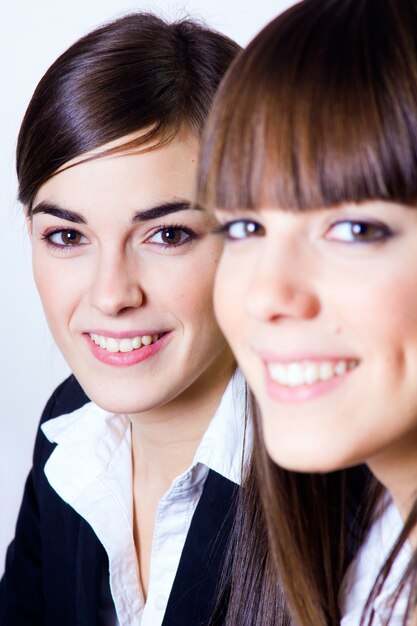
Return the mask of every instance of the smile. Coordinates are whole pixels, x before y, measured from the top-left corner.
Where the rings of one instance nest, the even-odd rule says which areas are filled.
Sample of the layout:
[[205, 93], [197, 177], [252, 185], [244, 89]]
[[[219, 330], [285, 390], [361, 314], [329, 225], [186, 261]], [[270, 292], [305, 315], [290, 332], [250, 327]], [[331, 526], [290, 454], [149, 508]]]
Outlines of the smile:
[[140, 349], [143, 347], [149, 346], [157, 341], [162, 335], [158, 334], [150, 335], [136, 336], [129, 338], [118, 339], [113, 337], [108, 337], [90, 332], [90, 337], [95, 344], [105, 350], [112, 353], [119, 353], [117, 352], [128, 353]]
[[128, 337], [124, 336], [120, 333], [118, 337], [110, 336], [110, 332], [105, 334], [90, 332], [85, 333], [88, 345], [91, 352], [96, 359], [102, 363], [114, 367], [128, 367], [137, 365], [148, 360], [158, 354], [170, 341], [173, 335], [172, 331], [165, 331], [158, 333], [149, 333], [141, 335], [139, 334]]
[[307, 386], [311, 386], [319, 382], [325, 382], [341, 376], [355, 368], [358, 364], [357, 360], [342, 359], [335, 361], [305, 361], [285, 363], [267, 363], [267, 370], [272, 381], [277, 382], [281, 385], [292, 388]]

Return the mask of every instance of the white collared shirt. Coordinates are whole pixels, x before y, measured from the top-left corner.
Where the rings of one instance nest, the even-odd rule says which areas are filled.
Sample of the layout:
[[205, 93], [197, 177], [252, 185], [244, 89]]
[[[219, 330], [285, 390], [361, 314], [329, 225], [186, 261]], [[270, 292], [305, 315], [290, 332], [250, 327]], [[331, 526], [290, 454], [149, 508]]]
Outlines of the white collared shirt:
[[160, 500], [157, 511], [153, 537], [148, 594], [145, 605], [138, 574], [138, 567], [133, 532], [133, 499], [130, 419], [126, 416], [109, 413], [90, 402], [74, 412], [50, 420], [41, 426], [47, 439], [58, 444], [45, 465], [45, 474], [50, 484], [60, 497], [90, 524], [106, 551], [109, 559], [110, 588], [117, 615], [108, 617], [106, 623], [123, 626], [159, 626], [162, 622], [190, 524], [210, 469], [239, 485], [242, 469], [242, 453], [248, 459], [252, 438], [250, 424], [245, 432], [245, 382], [239, 370], [232, 378], [198, 448], [190, 468], [174, 480], [170, 488]]
[[[346, 573], [340, 592], [342, 617], [341, 626], [359, 626], [364, 607], [378, 575], [400, 534], [403, 528], [403, 522], [399, 512], [391, 498], [387, 496], [385, 500], [384, 509], [381, 515], [377, 517], [370, 530], [356, 557], [350, 565]], [[391, 611], [392, 599], [407, 565], [409, 564], [412, 553], [410, 544], [406, 542], [395, 560], [381, 592], [375, 600], [372, 607], [375, 612], [374, 621], [375, 626], [385, 626]], [[406, 586], [399, 598], [389, 622], [390, 626], [402, 626], [407, 603], [409, 590]]]

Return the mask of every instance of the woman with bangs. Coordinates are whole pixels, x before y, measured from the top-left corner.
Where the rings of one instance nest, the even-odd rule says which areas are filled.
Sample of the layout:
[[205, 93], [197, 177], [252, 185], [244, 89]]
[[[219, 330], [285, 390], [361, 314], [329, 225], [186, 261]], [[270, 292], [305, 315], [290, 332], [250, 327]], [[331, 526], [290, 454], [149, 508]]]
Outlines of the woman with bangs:
[[[199, 174], [198, 191], [200, 205], [213, 208], [226, 242], [215, 281], [215, 304], [218, 320], [254, 393], [255, 430], [254, 471], [242, 493], [240, 523], [235, 526], [232, 597], [227, 624], [272, 624], [279, 611], [286, 613], [288, 622], [306, 626], [413, 625], [417, 623], [417, 293], [417, 4], [412, 0], [304, 0], [276, 18], [253, 40], [228, 73], [220, 89], [206, 129]], [[274, 565], [269, 564], [266, 552], [254, 537], [242, 557], [238, 549], [265, 519]], [[287, 597], [286, 603], [271, 585], [251, 589], [250, 582], [274, 566]], [[365, 506], [352, 517], [349, 501], [358, 489], [366, 489]], [[263, 623], [249, 613], [257, 605], [265, 608]], [[256, 510], [256, 496], [260, 491], [264, 518]], [[362, 462], [372, 471], [370, 476], [360, 472]]]
[[190, 19], [169, 23], [149, 13], [133, 13], [96, 29], [75, 43], [55, 61], [40, 82], [25, 113], [16, 149], [19, 198], [24, 208], [32, 244], [34, 275], [50, 329], [73, 374], [55, 390], [45, 408], [37, 437], [32, 468], [26, 484], [14, 540], [8, 550], [4, 577], [0, 585], [0, 625], [5, 626], [190, 626], [208, 623], [235, 505], [235, 497], [249, 440], [244, 417], [245, 385], [234, 358], [216, 322], [212, 302], [214, 273], [223, 243], [211, 235], [213, 216], [192, 204], [201, 131], [218, 84], [240, 47], [234, 41]]

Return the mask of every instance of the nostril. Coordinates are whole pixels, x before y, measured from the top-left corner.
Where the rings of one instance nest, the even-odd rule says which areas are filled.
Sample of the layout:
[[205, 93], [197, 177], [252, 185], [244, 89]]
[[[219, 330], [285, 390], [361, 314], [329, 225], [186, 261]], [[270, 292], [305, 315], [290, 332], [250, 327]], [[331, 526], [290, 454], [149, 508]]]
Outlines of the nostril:
[[262, 282], [258, 281], [251, 286], [246, 296], [246, 311], [248, 315], [263, 321], [273, 320], [283, 318], [292, 318], [309, 319], [314, 317], [320, 312], [320, 303], [318, 298], [314, 292], [310, 290], [306, 290], [287, 284], [279, 284], [277, 280], [264, 281]]
[[124, 285], [119, 281], [118, 283], [114, 282], [111, 284], [101, 285], [96, 283], [90, 293], [91, 304], [105, 314], [110, 316], [125, 314], [133, 309], [143, 306], [145, 299], [142, 289], [137, 285]]

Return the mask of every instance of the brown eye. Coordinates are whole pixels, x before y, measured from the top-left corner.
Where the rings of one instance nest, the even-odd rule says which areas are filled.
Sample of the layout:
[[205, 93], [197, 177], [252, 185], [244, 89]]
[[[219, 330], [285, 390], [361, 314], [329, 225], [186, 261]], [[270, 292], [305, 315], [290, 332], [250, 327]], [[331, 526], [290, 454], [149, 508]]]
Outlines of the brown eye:
[[184, 232], [177, 228], [167, 228], [161, 231], [161, 239], [164, 243], [169, 244], [176, 244], [180, 243]]
[[381, 233], [379, 228], [372, 224], [364, 223], [354, 223], [351, 228], [352, 232], [352, 236], [357, 240], [373, 240], [379, 237]]
[[60, 232], [60, 236], [61, 242], [65, 245], [75, 245], [80, 243], [82, 236], [78, 231], [74, 230], [64, 230]]
[[183, 227], [170, 226], [161, 229], [154, 233], [148, 240], [148, 242], [162, 246], [169, 247], [179, 246], [187, 243], [196, 237], [195, 233], [187, 228]]
[[383, 224], [363, 221], [349, 221], [345, 220], [337, 223], [330, 227], [326, 234], [326, 239], [348, 243], [370, 243], [380, 241], [389, 237], [391, 233], [387, 226]]
[[248, 220], [237, 220], [227, 223], [221, 227], [221, 231], [227, 239], [234, 241], [242, 240], [255, 237], [261, 237], [265, 236], [265, 228], [257, 222]]
[[44, 237], [49, 244], [58, 248], [62, 248], [73, 247], [87, 243], [87, 238], [78, 231], [74, 229], [62, 229], [49, 234]]

